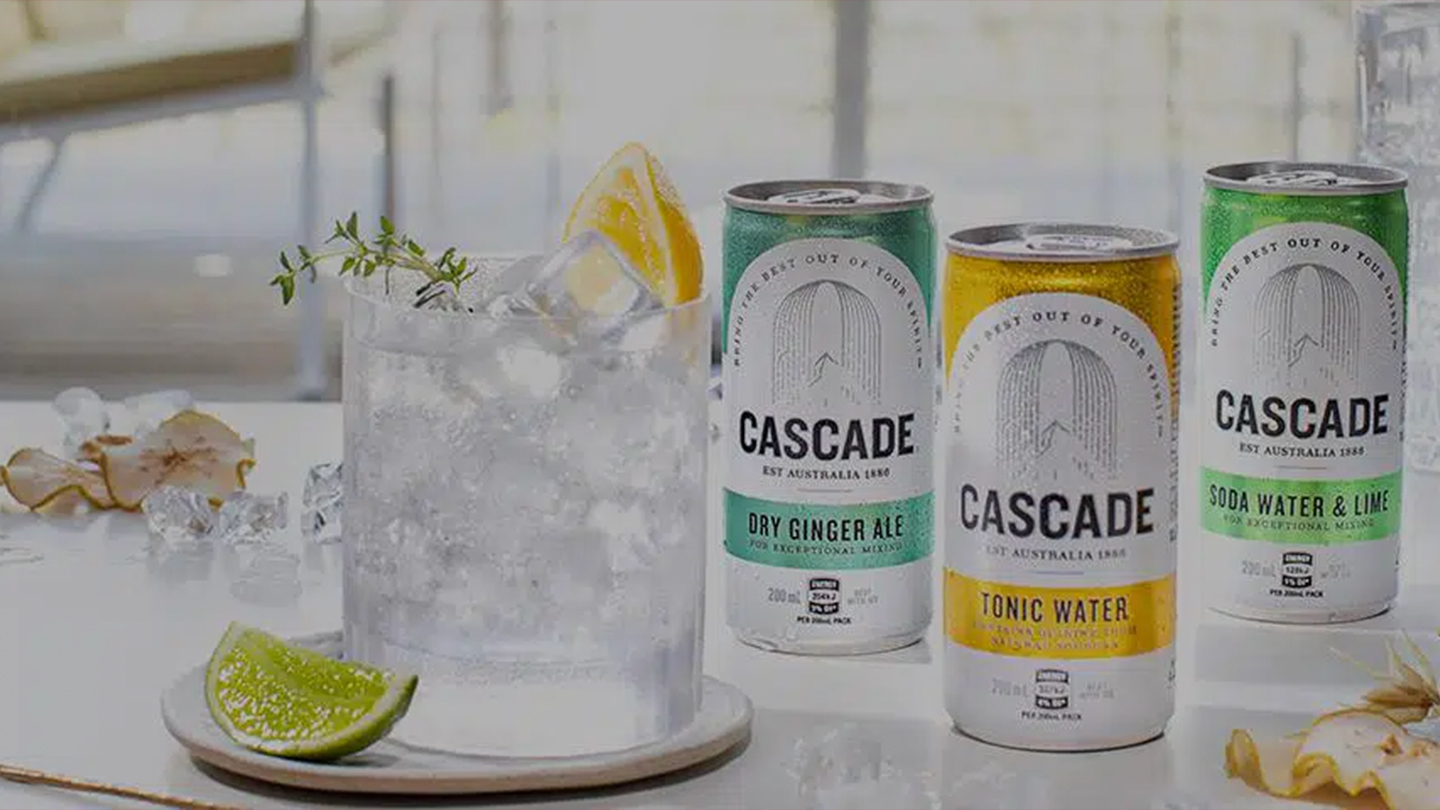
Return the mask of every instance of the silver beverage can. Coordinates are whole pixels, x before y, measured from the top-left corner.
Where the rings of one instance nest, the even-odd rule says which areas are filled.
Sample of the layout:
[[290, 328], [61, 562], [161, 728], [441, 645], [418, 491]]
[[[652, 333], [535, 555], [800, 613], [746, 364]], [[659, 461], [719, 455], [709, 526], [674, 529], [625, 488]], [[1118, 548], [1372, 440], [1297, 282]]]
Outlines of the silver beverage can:
[[921, 638], [932, 613], [934, 348], [931, 313], [936, 243], [927, 189], [878, 181], [759, 181], [727, 192], [724, 233], [723, 388], [726, 416], [724, 501], [728, 623], [740, 640], [765, 650], [841, 656], [900, 648]]
[[941, 519], [944, 542], [945, 700], [957, 729], [978, 739], [1022, 749], [1080, 751], [1122, 747], [1159, 736], [1173, 713], [1175, 677], [1179, 275], [1176, 238], [1165, 232], [1083, 223], [1020, 223], [967, 229], [951, 235], [941, 310], [947, 381], [940, 428], [945, 454]]
[[1203, 304], [1198, 352], [1201, 416], [1200, 525], [1212, 607], [1245, 618], [1292, 623], [1331, 623], [1362, 619], [1385, 611], [1397, 596], [1400, 541], [1409, 225], [1404, 174], [1385, 167], [1279, 161], [1219, 166], [1208, 171], [1202, 216]]

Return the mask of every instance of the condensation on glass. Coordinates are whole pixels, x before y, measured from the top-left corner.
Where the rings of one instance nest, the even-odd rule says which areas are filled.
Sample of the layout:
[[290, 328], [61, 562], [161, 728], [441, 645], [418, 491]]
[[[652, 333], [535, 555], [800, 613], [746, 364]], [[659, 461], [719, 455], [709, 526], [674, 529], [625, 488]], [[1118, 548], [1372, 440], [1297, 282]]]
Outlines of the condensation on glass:
[[1359, 117], [1357, 147], [1359, 160], [1397, 168], [1408, 174], [1411, 227], [1411, 260], [1409, 273], [1406, 444], [1406, 458], [1413, 468], [1440, 472], [1440, 2], [1355, 3], [1355, 23]]
[[706, 299], [648, 316], [623, 340], [584, 335], [586, 324], [536, 317], [514, 319], [418, 310], [387, 300], [379, 277], [351, 285], [344, 346], [344, 654], [375, 665], [420, 673], [415, 704], [393, 734], [406, 744], [457, 752], [515, 756], [560, 756], [618, 750], [667, 738], [693, 722], [700, 690], [710, 321]]

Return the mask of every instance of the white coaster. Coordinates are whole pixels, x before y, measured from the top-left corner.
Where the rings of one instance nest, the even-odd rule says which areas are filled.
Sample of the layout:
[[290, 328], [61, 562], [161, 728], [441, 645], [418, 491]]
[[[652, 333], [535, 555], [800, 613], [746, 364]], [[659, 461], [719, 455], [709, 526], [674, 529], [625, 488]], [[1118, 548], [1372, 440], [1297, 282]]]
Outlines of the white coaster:
[[[221, 769], [268, 783], [314, 790], [360, 793], [430, 795], [469, 794], [587, 788], [620, 784], [674, 772], [718, 757], [748, 737], [753, 711], [749, 699], [736, 687], [708, 677], [704, 679], [700, 710], [692, 724], [673, 738], [623, 751], [581, 756], [549, 758], [513, 758], [474, 756], [417, 749], [386, 739], [358, 754], [334, 763], [313, 763], [268, 756], [239, 746], [212, 720], [205, 696], [205, 668], [203, 664], [182, 676], [162, 696], [162, 714], [167, 729], [195, 759]], [[330, 633], [296, 640], [300, 644], [330, 655], [340, 654], [340, 633]]]

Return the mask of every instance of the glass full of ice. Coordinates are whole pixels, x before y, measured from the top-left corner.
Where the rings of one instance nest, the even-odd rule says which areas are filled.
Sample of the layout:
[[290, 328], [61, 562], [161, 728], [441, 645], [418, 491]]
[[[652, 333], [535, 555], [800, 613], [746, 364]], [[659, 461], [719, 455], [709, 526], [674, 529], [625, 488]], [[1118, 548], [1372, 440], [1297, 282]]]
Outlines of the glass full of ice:
[[667, 738], [693, 721], [700, 692], [710, 322], [705, 299], [664, 309], [603, 237], [586, 233], [550, 257], [486, 258], [468, 292], [414, 308], [414, 280], [376, 276], [351, 281], [344, 345], [344, 648], [347, 658], [420, 674], [416, 701], [392, 738], [413, 746], [495, 756], [568, 756], [624, 749]]
[[1407, 461], [1416, 469], [1440, 473], [1440, 2], [1367, 2], [1355, 3], [1355, 41], [1358, 78], [1357, 156], [1363, 162], [1380, 164], [1403, 171], [1410, 179], [1407, 193], [1411, 218], [1411, 253], [1408, 276], [1407, 378], [1405, 436]]

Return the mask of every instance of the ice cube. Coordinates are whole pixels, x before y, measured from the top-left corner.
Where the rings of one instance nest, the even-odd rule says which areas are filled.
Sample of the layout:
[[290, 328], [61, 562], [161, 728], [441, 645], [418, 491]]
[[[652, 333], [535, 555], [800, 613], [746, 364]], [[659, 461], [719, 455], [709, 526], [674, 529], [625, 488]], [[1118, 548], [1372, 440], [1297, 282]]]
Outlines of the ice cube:
[[337, 462], [317, 465], [309, 469], [303, 490], [301, 526], [302, 537], [309, 543], [318, 544], [335, 543], [341, 541], [341, 523], [343, 500], [342, 463]]
[[288, 498], [284, 492], [276, 496], [264, 496], [238, 490], [228, 496], [220, 507], [210, 537], [221, 548], [223, 568], [231, 579], [231, 593], [242, 601], [261, 604], [288, 604], [300, 594], [300, 558], [287, 548], [283, 540], [273, 536], [287, 526]]
[[211, 537], [217, 542], [231, 546], [266, 543], [274, 532], [285, 528], [287, 520], [288, 496], [283, 492], [277, 496], [263, 496], [241, 490], [231, 493], [222, 503], [211, 531]]
[[612, 501], [600, 501], [593, 505], [587, 517], [587, 527], [599, 532], [604, 537], [612, 571], [618, 574], [631, 573], [650, 569], [658, 552], [656, 540], [651, 535], [651, 529], [647, 522], [644, 510], [636, 502], [625, 506]]
[[[475, 313], [506, 314], [537, 314], [525, 296], [506, 295], [522, 292], [525, 286], [536, 274], [536, 269], [543, 260], [543, 255], [506, 254], [465, 255], [466, 271], [472, 275], [457, 290], [444, 284], [444, 291], [434, 301], [425, 301], [422, 307]], [[415, 302], [417, 296], [423, 299], [432, 291], [423, 286], [416, 290], [411, 302]]]
[[495, 370], [501, 379], [491, 381], [500, 383], [500, 389], [503, 394], [526, 396], [538, 399], [547, 399], [553, 397], [568, 373], [567, 364], [563, 358], [541, 346], [526, 342], [518, 342], [499, 346], [495, 354]]
[[850, 723], [823, 728], [797, 741], [792, 758], [791, 773], [796, 778], [799, 795], [806, 806], [820, 810], [845, 810], [881, 807], [905, 808], [909, 810], [931, 810], [937, 803], [918, 776], [906, 773], [884, 759], [879, 740]]
[[687, 408], [696, 400], [679, 387], [678, 406], [673, 384], [664, 378], [645, 373], [622, 362], [607, 368], [602, 358], [581, 358], [553, 407], [554, 421], [547, 451], [599, 493], [653, 493], [662, 488], [676, 487], [691, 475], [699, 434], [694, 432], [701, 424]]
[[81, 444], [94, 437], [109, 432], [110, 423], [105, 403], [97, 393], [88, 388], [76, 387], [61, 392], [54, 400], [53, 407], [61, 418], [65, 428], [64, 449], [67, 457], [75, 458]]
[[536, 307], [522, 292], [506, 292], [497, 295], [487, 303], [486, 310], [489, 316], [499, 319], [510, 317], [535, 317], [543, 314]]
[[205, 494], [171, 486], [162, 486], [146, 497], [142, 504], [150, 534], [168, 548], [199, 542], [207, 539], [216, 522], [216, 516]]
[[661, 311], [653, 314], [642, 313], [636, 314], [631, 322], [624, 324], [614, 332], [611, 341], [617, 350], [624, 352], [652, 352], [663, 348], [670, 339], [673, 314]]
[[464, 301], [453, 286], [445, 283], [433, 282], [427, 282], [417, 289], [414, 294], [413, 305], [418, 308], [422, 309], [463, 313], [471, 312], [471, 307]]
[[798, 783], [797, 787], [802, 799], [814, 801], [818, 791], [830, 790], [845, 785], [878, 780], [881, 776], [883, 759], [880, 742], [850, 722], [834, 727], [828, 727], [799, 739], [796, 743], [792, 754], [791, 771]]
[[642, 274], [634, 269], [608, 238], [597, 232], [587, 231], [572, 238], [553, 253], [538, 260], [516, 265], [504, 274], [501, 284], [514, 290], [498, 297], [489, 308], [494, 315], [537, 313], [567, 329], [582, 327], [586, 333], [598, 335], [618, 334], [640, 313], [659, 309], [663, 306]]
[[214, 549], [208, 539], [214, 525], [215, 513], [205, 495], [176, 487], [164, 486], [147, 496], [142, 504], [150, 535], [146, 550], [147, 568], [158, 578], [172, 582], [200, 581], [209, 578]]
[[485, 300], [495, 308], [519, 307], [518, 312], [528, 312], [535, 315], [533, 304], [524, 296], [515, 296], [514, 293], [523, 293], [528, 284], [540, 275], [540, 269], [547, 259], [544, 255], [535, 254], [522, 256], [503, 266], [491, 266], [477, 274], [477, 280], [482, 282], [480, 288], [487, 292]]
[[162, 423], [179, 412], [194, 409], [194, 400], [190, 393], [184, 390], [173, 389], [152, 392], [130, 397], [121, 402], [113, 420], [115, 433], [140, 438], [156, 429]]

